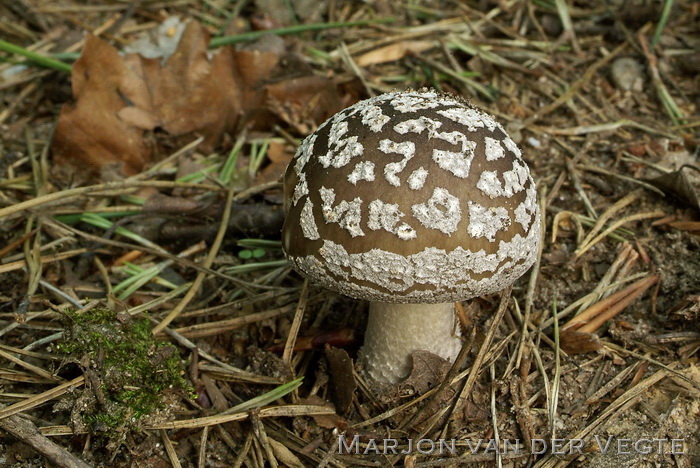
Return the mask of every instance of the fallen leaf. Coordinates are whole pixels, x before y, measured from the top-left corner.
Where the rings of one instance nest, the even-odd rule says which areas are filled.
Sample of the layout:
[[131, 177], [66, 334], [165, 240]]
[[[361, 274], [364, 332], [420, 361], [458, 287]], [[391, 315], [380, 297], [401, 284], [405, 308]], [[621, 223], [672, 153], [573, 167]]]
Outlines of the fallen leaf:
[[287, 144], [275, 141], [271, 141], [268, 148], [267, 157], [270, 161], [270, 163], [257, 173], [256, 182], [259, 184], [267, 182], [272, 182], [281, 180], [284, 173], [285, 173], [287, 166], [295, 154], [295, 148], [294, 148]]
[[327, 78], [314, 75], [287, 79], [270, 85], [266, 87], [268, 108], [273, 111], [283, 120], [302, 134], [307, 134], [313, 132], [318, 124], [323, 122], [336, 112], [342, 109], [343, 103], [339, 101], [335, 87]]
[[354, 378], [353, 371], [354, 367], [353, 362], [345, 350], [326, 345], [325, 352], [326, 358], [329, 362], [329, 366], [333, 391], [333, 402], [339, 414], [346, 414], [352, 407], [353, 395], [357, 385]]
[[396, 61], [401, 59], [407, 55], [412, 53], [417, 54], [431, 49], [435, 47], [435, 41], [401, 41], [386, 46], [375, 49], [356, 58], [355, 61], [360, 67]]
[[119, 118], [118, 112], [127, 107], [141, 104], [147, 112], [149, 108], [147, 90], [143, 85], [143, 81], [136, 71], [128, 66], [113, 47], [92, 35], [87, 35], [83, 52], [72, 68], [72, 90], [76, 103], [63, 105], [52, 145], [52, 154], [60, 160], [80, 160], [97, 170], [106, 163], [122, 163], [127, 174], [137, 173], [149, 159], [152, 150], [143, 140], [143, 130], [127, 123]]
[[411, 354], [413, 365], [411, 372], [407, 378], [399, 384], [404, 393], [419, 395], [423, 394], [432, 388], [440, 384], [447, 374], [452, 364], [439, 356], [424, 350], [419, 350]]
[[594, 333], [579, 332], [574, 330], [564, 330], [560, 332], [560, 346], [563, 351], [570, 355], [577, 354], [583, 354], [599, 350], [603, 347], [598, 336]]
[[687, 164], [674, 171], [649, 180], [648, 182], [665, 192], [679, 199], [696, 210], [700, 211], [700, 196], [698, 193], [697, 185], [698, 175], [700, 175], [700, 168]]
[[[205, 137], [203, 148], [211, 148], [216, 145], [225, 131], [234, 127], [240, 115], [240, 90], [231, 71], [234, 66], [233, 49], [228, 47], [212, 52], [208, 50], [210, 35], [198, 22], [190, 21], [186, 28], [174, 54], [162, 65], [160, 59], [144, 59], [140, 57], [146, 85], [152, 98], [151, 106], [159, 117], [161, 127], [173, 136], [180, 136], [194, 132]], [[130, 56], [133, 60], [138, 56]]]
[[158, 126], [159, 122], [153, 114], [144, 109], [136, 107], [125, 107], [117, 112], [117, 117], [127, 125], [143, 130], [152, 130]]
[[188, 21], [176, 49], [168, 58], [146, 58], [134, 53], [121, 56], [115, 48], [95, 36], [88, 35], [83, 52], [73, 68], [72, 80], [74, 103], [63, 105], [52, 147], [53, 154], [58, 161], [82, 162], [97, 171], [107, 164], [121, 164], [125, 175], [135, 174], [151, 161], [153, 154], [161, 154], [156, 142], [145, 133], [160, 127], [171, 137], [190, 137], [193, 133], [204, 137], [202, 151], [212, 151], [226, 133], [233, 133], [247, 126], [257, 129], [270, 129], [277, 123], [286, 122], [303, 135], [310, 133], [322, 122], [347, 104], [339, 95], [339, 89], [330, 78], [314, 75], [310, 67], [299, 57], [287, 51], [284, 41], [276, 36], [266, 36], [237, 50], [229, 46], [209, 51], [210, 34], [198, 22]]

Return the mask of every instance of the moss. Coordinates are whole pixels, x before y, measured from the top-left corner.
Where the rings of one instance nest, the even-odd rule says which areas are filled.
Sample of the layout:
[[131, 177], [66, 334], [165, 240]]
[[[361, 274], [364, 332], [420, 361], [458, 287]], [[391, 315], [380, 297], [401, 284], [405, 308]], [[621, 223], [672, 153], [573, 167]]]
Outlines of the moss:
[[169, 343], [157, 340], [152, 334], [150, 321], [146, 318], [133, 318], [128, 314], [115, 312], [105, 308], [95, 308], [86, 312], [76, 311], [65, 312], [65, 337], [59, 345], [59, 350], [67, 355], [67, 360], [78, 364], [86, 373], [86, 392], [92, 392], [88, 399], [83, 394], [80, 415], [87, 428], [94, 431], [111, 433], [136, 428], [144, 417], [152, 417], [164, 409], [169, 398], [175, 394], [191, 390], [183, 377], [184, 370], [176, 348]]

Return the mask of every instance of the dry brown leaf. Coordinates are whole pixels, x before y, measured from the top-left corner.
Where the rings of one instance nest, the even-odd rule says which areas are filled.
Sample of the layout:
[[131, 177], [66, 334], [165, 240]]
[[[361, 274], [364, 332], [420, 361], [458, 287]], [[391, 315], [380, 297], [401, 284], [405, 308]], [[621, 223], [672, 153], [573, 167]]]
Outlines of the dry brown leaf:
[[353, 373], [354, 365], [352, 360], [345, 350], [326, 345], [325, 350], [325, 356], [328, 361], [332, 379], [333, 399], [337, 412], [342, 415], [346, 415], [352, 406], [353, 395], [357, 387]]
[[152, 130], [158, 126], [159, 122], [156, 117], [156, 116], [144, 109], [136, 107], [125, 107], [120, 110], [117, 113], [118, 118], [127, 125], [144, 130]]
[[310, 75], [309, 76], [297, 77], [279, 81], [266, 87], [267, 95], [267, 108], [302, 134], [308, 134], [315, 130], [316, 126], [344, 107], [344, 103], [339, 98], [334, 84], [325, 77]]
[[401, 59], [411, 53], [420, 53], [435, 47], [435, 41], [401, 41], [373, 50], [362, 55], [355, 59], [358, 66], [363, 67], [378, 64], [396, 61]]
[[668, 194], [673, 196], [694, 209], [700, 211], [700, 193], [697, 182], [700, 169], [696, 166], [687, 164], [672, 172], [647, 180], [650, 183]]
[[162, 67], [159, 59], [140, 59], [143, 65], [144, 79], [152, 98], [152, 107], [159, 116], [162, 128], [172, 135], [179, 136], [194, 132], [205, 137], [204, 148], [216, 145], [225, 131], [234, 127], [239, 117], [240, 105], [240, 97], [239, 88], [231, 72], [234, 64], [232, 48], [223, 48], [213, 53], [207, 50], [211, 35], [198, 23], [191, 21], [187, 26], [175, 52]]
[[113, 47], [92, 35], [88, 35], [83, 52], [72, 68], [72, 86], [75, 103], [63, 105], [52, 146], [54, 157], [65, 160], [80, 160], [96, 170], [108, 163], [122, 163], [127, 174], [136, 172], [150, 159], [151, 149], [144, 141], [142, 130], [127, 123], [119, 118], [118, 112], [128, 106], [131, 101], [132, 105], [145, 104], [145, 110], [149, 110], [147, 92], [140, 75], [126, 64]]
[[574, 330], [563, 330], [560, 334], [560, 346], [563, 351], [570, 355], [577, 354], [584, 354], [602, 349], [603, 346], [598, 336], [594, 333], [579, 332]]
[[89, 34], [84, 50], [72, 71], [74, 103], [63, 106], [52, 148], [54, 156], [59, 160], [85, 163], [95, 170], [106, 164], [121, 164], [126, 175], [137, 173], [150, 161], [155, 149], [146, 143], [145, 132], [160, 127], [173, 137], [195, 134], [205, 137], [201, 150], [212, 151], [226, 132], [233, 132], [247, 125], [257, 129], [268, 129], [281, 120], [307, 133], [346, 104], [338, 95], [338, 89], [330, 79], [313, 75], [311, 69], [299, 58], [287, 52], [280, 38], [263, 40], [238, 51], [231, 47], [223, 47], [214, 52], [208, 49], [210, 35], [198, 22], [189, 21], [175, 52], [163, 64], [161, 58], [149, 59], [136, 54], [120, 55], [113, 46]]
[[270, 163], [257, 173], [256, 181], [258, 184], [280, 180], [293, 156], [294, 156], [294, 149], [287, 144], [274, 141], [271, 141], [268, 148], [267, 157], [270, 161]]
[[452, 364], [441, 357], [427, 351], [419, 350], [411, 354], [413, 365], [410, 375], [402, 382], [399, 385], [403, 392], [411, 394], [415, 394], [419, 395], [442, 383]]

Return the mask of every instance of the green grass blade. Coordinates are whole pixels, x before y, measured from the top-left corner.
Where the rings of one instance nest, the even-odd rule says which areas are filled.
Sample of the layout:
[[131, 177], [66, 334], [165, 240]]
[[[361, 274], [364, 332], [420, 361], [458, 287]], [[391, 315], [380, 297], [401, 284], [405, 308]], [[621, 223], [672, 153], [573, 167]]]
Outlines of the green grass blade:
[[274, 29], [248, 32], [231, 36], [227, 36], [215, 38], [210, 41], [209, 47], [214, 48], [226, 45], [236, 44], [255, 40], [264, 35], [286, 35], [295, 34], [312, 31], [317, 31], [338, 28], [343, 28], [357, 26], [363, 26], [371, 24], [375, 24], [390, 23], [396, 20], [392, 17], [386, 18], [379, 18], [371, 20], [340, 22], [303, 24]]
[[0, 40], [0, 51], [6, 52], [23, 56], [29, 59], [34, 63], [43, 67], [53, 69], [59, 71], [70, 73], [72, 69], [71, 65], [62, 62], [36, 53], [28, 50], [24, 48], [3, 40]]
[[[114, 229], [115, 233], [145, 246], [160, 251], [164, 251], [160, 246], [141, 236], [125, 228], [119, 226]], [[80, 221], [102, 229], [107, 230], [114, 224], [101, 216], [91, 213], [87, 213], [81, 216]]]
[[653, 49], [657, 44], [668, 20], [670, 16], [671, 11], [673, 4], [673, 0], [666, 0], [662, 12], [661, 17], [658, 23], [654, 33], [651, 45]]
[[227, 410], [224, 414], [229, 414], [233, 413], [246, 412], [273, 402], [297, 389], [302, 383], [304, 377], [299, 377], [257, 397], [255, 397]]
[[249, 248], [275, 248], [280, 249], [282, 245], [281, 241], [277, 240], [261, 239], [256, 239], [251, 238], [247, 239], [240, 239], [237, 243], [238, 247]]

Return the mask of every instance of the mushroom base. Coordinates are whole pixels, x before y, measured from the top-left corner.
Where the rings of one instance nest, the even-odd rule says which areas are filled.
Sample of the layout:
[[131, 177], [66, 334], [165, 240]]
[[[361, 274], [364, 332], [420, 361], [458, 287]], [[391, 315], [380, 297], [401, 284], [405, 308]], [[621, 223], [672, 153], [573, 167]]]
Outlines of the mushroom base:
[[409, 304], [370, 302], [368, 322], [362, 354], [367, 372], [371, 378], [378, 382], [389, 383], [397, 383], [408, 376], [412, 367], [411, 353], [420, 350], [429, 351], [449, 361], [454, 361], [462, 346], [459, 327], [456, 320], [454, 303], [424, 304]]

